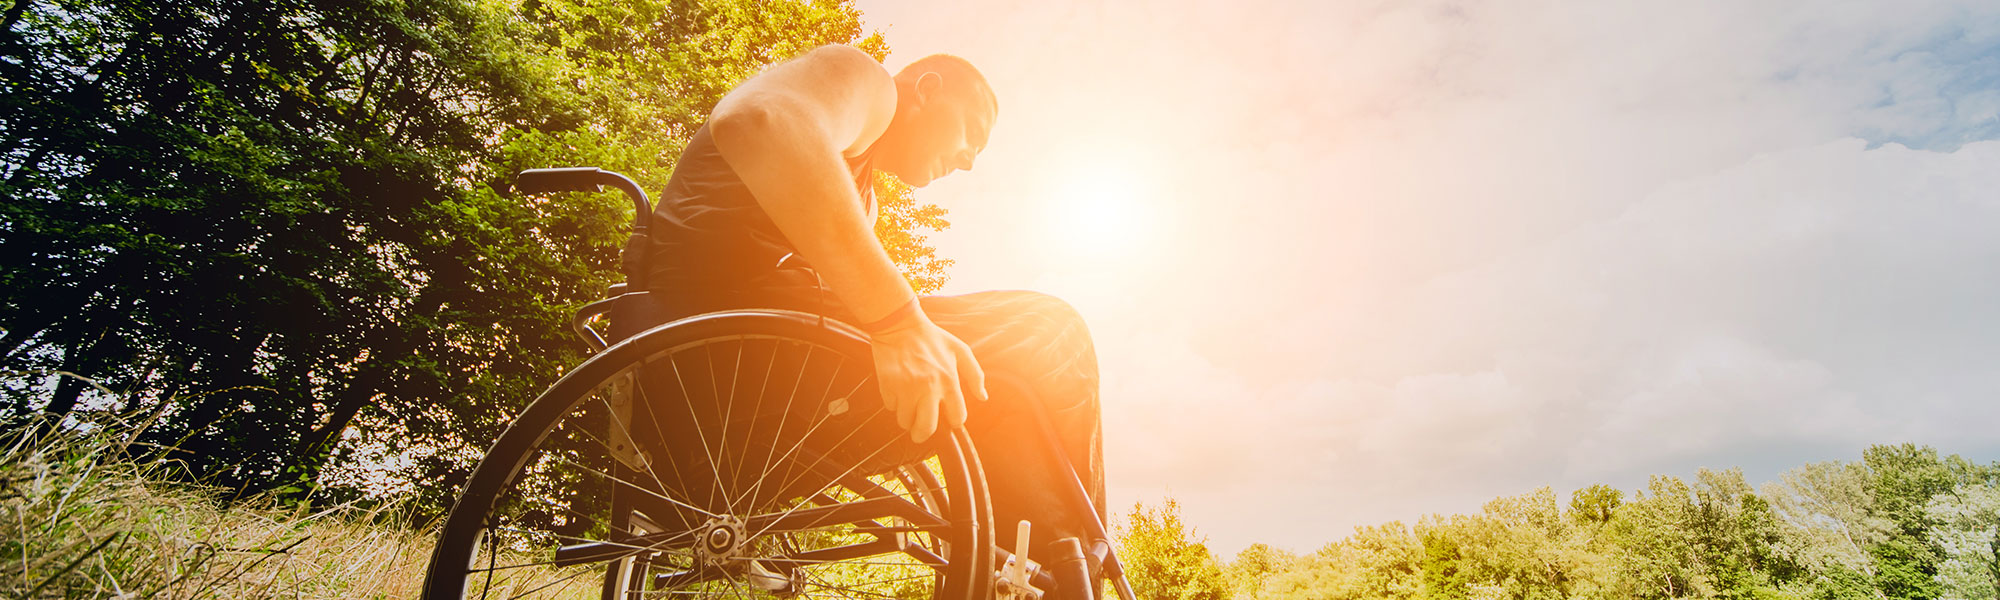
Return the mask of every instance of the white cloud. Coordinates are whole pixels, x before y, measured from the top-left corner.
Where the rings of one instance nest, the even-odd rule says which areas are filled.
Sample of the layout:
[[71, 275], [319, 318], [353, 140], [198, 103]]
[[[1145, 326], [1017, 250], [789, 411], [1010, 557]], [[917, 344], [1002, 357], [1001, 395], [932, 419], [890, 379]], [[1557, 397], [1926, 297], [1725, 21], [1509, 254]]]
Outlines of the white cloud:
[[[1134, 469], [1137, 480], [1204, 481], [1214, 473], [1235, 488], [1335, 495], [1347, 512], [1328, 515], [1307, 531], [1237, 518], [1227, 503], [1189, 506], [1189, 512], [1225, 526], [1209, 530], [1226, 547], [1268, 540], [1308, 547], [1340, 535], [1351, 524], [1411, 518], [1425, 511], [1472, 511], [1486, 499], [1543, 485], [1638, 484], [1647, 473], [1744, 464], [1771, 448], [1845, 452], [1816, 459], [1853, 458], [1866, 444], [1907, 440], [1992, 452], [1988, 434], [2000, 381], [1990, 362], [2000, 354], [2000, 236], [1991, 235], [2000, 218], [2000, 142], [1981, 142], [1944, 154], [1844, 140], [1760, 157], [1714, 175], [1667, 186], [1615, 217], [1485, 264], [1391, 291], [1366, 311], [1300, 316], [1285, 352], [1327, 358], [1315, 368], [1291, 372], [1289, 382], [1259, 384], [1165, 344], [1134, 344], [1108, 359], [1157, 367], [1106, 391], [1108, 410], [1146, 410], [1119, 398], [1175, 396], [1174, 406], [1211, 400], [1258, 412], [1254, 417], [1202, 414], [1184, 427], [1224, 426], [1220, 433], [1157, 432], [1242, 451], [1218, 455], [1237, 464]], [[1149, 430], [1114, 439], [1113, 457], [1166, 443]], [[1351, 352], [1345, 331], [1374, 333], [1365, 352]], [[1283, 426], [1230, 433], [1245, 421]], [[1265, 473], [1268, 480], [1241, 482], [1242, 473]]]
[[[922, 192], [952, 209], [957, 228], [936, 238], [958, 264], [958, 289], [1031, 285], [1071, 299], [1099, 336], [1115, 508], [1170, 492], [1223, 551], [1261, 540], [1306, 549], [1344, 535], [1351, 525], [1477, 509], [1485, 500], [1542, 486], [1641, 485], [1645, 474], [1745, 465], [1753, 477], [1808, 460], [1854, 458], [1866, 443], [1913, 441], [1991, 459], [2000, 452], [1984, 425], [2000, 418], [2000, 234], [2000, 141], [2000, 98], [2000, 4], [1976, 1], [1752, 3], [1717, 0], [1639, 5], [1565, 2], [1271, 3], [1221, 10], [1201, 2], [1014, 3], [978, 29], [923, 19], [963, 8], [877, 6], [901, 19], [889, 35], [904, 58], [948, 50], [973, 58], [1003, 92], [1003, 118], [978, 172]], [[1019, 252], [1040, 226], [1024, 209], [1051, 187], [1037, 176], [1089, 158], [1065, 150], [1079, 138], [1097, 153], [1139, 147], [1161, 175], [1157, 208], [1178, 226], [1142, 259], [1118, 266]]]

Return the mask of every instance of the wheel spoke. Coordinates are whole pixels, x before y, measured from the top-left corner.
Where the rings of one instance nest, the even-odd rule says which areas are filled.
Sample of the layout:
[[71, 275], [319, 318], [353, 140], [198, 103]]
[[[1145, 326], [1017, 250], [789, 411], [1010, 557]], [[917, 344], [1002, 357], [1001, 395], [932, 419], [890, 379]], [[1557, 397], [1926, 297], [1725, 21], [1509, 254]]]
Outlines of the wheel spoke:
[[[789, 461], [818, 428], [829, 419], [821, 418], [812, 425], [787, 452], [783, 458]], [[819, 403], [824, 403], [832, 398], [830, 392], [842, 369], [845, 365], [845, 361], [835, 363], [833, 372], [829, 377], [826, 388], [822, 392]], [[782, 414], [788, 416], [792, 411], [790, 407], [796, 404], [798, 382], [795, 382], [793, 390], [786, 404], [787, 408]], [[863, 378], [844, 398], [849, 398], [866, 383], [867, 378]], [[774, 463], [767, 452], [767, 460], [763, 468], [765, 473], [770, 473]], [[793, 477], [778, 489], [789, 489], [790, 484], [796, 482], [797, 477]], [[753, 494], [760, 491], [765, 478], [760, 478], [756, 484], [758, 489]], [[813, 411], [815, 415], [820, 414], [816, 403]], [[771, 444], [773, 453], [777, 444]], [[802, 368], [801, 381], [804, 370]], [[828, 413], [827, 417], [834, 416]], [[778, 431], [782, 432], [782, 426]]]
[[[665, 430], [659, 420], [658, 410], [644, 391], [644, 378], [634, 374], [634, 410], [643, 409], [653, 427], [653, 431], [664, 436]], [[665, 455], [669, 465], [674, 471], [676, 482], [684, 484], [689, 481], [679, 466], [674, 452], [663, 447], [658, 453]], [[652, 462], [649, 461], [646, 468], [656, 481], [661, 479]], [[693, 494], [687, 492], [683, 486], [681, 493], [693, 501]], [[685, 385], [681, 384], [682, 400], [686, 400]], [[678, 369], [674, 369], [677, 384], [680, 383]], [[672, 364], [672, 359], [669, 355], [668, 360]], [[665, 491], [663, 483], [661, 491]]]
[[[793, 443], [781, 458], [790, 460], [820, 427], [831, 419], [822, 417], [816, 420], [806, 432], [800, 435], [798, 441]], [[812, 472], [812, 468], [800, 469], [779, 486], [778, 490], [786, 490]], [[846, 435], [831, 446], [840, 447], [862, 429], [857, 427], [848, 431]], [[859, 420], [865, 422], [885, 412], [885, 407], [877, 405], [876, 410], [867, 417]], [[871, 377], [863, 377], [847, 395], [850, 396], [864, 386]], [[876, 449], [875, 454], [879, 454], [885, 447]], [[855, 464], [857, 466], [867, 463], [865, 460]], [[822, 486], [819, 491], [823, 492], [826, 488]], [[892, 436], [890, 444], [896, 440]], [[875, 455], [871, 453], [870, 460]]]
[[[704, 454], [707, 458], [709, 466], [713, 467], [717, 464], [716, 459], [710, 451], [704, 430], [700, 426], [700, 417], [695, 414], [692, 397], [688, 392], [677, 361], [671, 354], [667, 359], [675, 375], [676, 381], [682, 392], [683, 405], [687, 410], [690, 420], [693, 425]], [[710, 501], [714, 500], [715, 491], [711, 489], [708, 495]], [[719, 474], [717, 480], [717, 487], [720, 487]], [[667, 442], [671, 446], [671, 439]]]
[[[712, 344], [703, 345], [703, 352], [708, 372], [711, 391], [710, 401], [721, 421], [717, 433], [716, 449], [711, 460], [711, 469], [714, 474], [716, 487], [724, 502], [725, 512], [733, 514], [738, 512], [735, 501], [731, 498], [730, 483], [723, 480], [724, 470], [724, 462], [734, 463], [728, 451], [728, 444], [731, 407], [718, 388], [720, 378], [715, 372], [716, 363]], [[734, 393], [733, 370], [732, 372], [732, 390], [730, 394], [732, 401]], [[702, 424], [697, 421], [694, 426], [699, 430]]]
[[563, 457], [557, 456], [553, 459], [612, 481], [640, 491], [650, 496], [663, 500], [681, 507], [701, 513], [712, 518], [721, 516], [653, 491], [641, 485], [621, 479]]
[[[991, 557], [970, 550], [993, 543], [976, 473], [959, 470], [977, 464], [956, 431], [939, 446], [913, 444], [901, 437], [874, 394], [865, 341], [846, 329], [770, 313], [698, 317], [681, 326], [654, 328], [592, 357], [529, 406], [485, 458], [448, 520], [428, 579], [426, 597], [541, 598], [600, 597], [616, 586], [625, 598], [896, 598], [915, 594], [937, 600], [965, 600], [987, 588], [973, 574], [990, 567]], [[702, 548], [716, 526], [743, 527], [730, 547]]]
[[[754, 418], [763, 414], [764, 399], [769, 390], [769, 386], [783, 341], [773, 339], [771, 357], [766, 366], [765, 373], [759, 388], [752, 413]], [[778, 427], [773, 430], [772, 442], [766, 445], [766, 458], [761, 468], [763, 473], [768, 473], [778, 440], [783, 434], [790, 413], [788, 405], [784, 410], [780, 410]], [[799, 369], [799, 379], [803, 379], [804, 374], [810, 366], [814, 347], [806, 344], [806, 354]], [[751, 502], [755, 502], [756, 494], [761, 492], [764, 477], [757, 477], [748, 492]], [[740, 481], [741, 474], [737, 476]]]
[[[626, 425], [611, 405], [609, 400], [600, 395], [599, 400], [614, 426], [619, 428], [624, 434], [624, 438], [634, 446], [629, 450], [636, 456], [640, 456], [636, 433]], [[677, 491], [684, 496], [692, 496], [683, 489], [671, 490], [661, 478], [649, 459], [643, 466], [647, 475], [651, 477], [662, 493]], [[596, 442], [616, 459], [617, 451], [586, 428], [582, 432]], [[635, 374], [633, 386], [633, 403], [638, 403], [642, 398], [638, 388], [637, 378]], [[664, 453], [669, 461], [673, 460], [671, 453]]]
[[[845, 471], [820, 487], [814, 494], [815, 495], [823, 493], [837, 482], [851, 474], [861, 466], [866, 464], [883, 451], [894, 445], [896, 439], [892, 438], [887, 442], [869, 454], [869, 456], [851, 466]], [[786, 511], [784, 515], [788, 516], [803, 507], [805, 503], [802, 501]], [[777, 520], [773, 520], [771, 525], [767, 525], [764, 529], [768, 529], [777, 523], [782, 522], [782, 516]], [[752, 537], [762, 536], [765, 532], [761, 530]], [[789, 488], [789, 484], [785, 487]]]

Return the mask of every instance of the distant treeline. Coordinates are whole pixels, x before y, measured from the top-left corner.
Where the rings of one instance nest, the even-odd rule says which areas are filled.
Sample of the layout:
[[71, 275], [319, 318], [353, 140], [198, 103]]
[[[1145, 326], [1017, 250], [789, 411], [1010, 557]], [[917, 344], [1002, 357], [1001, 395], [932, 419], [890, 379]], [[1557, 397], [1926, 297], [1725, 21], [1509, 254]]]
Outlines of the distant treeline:
[[1162, 594], [1148, 597], [1199, 600], [1228, 598], [1266, 600], [1414, 598], [1436, 599], [1695, 598], [1762, 599], [1989, 599], [2000, 597], [2000, 463], [1982, 465], [1906, 443], [1869, 447], [1859, 462], [1826, 462], [1799, 467], [1756, 489], [1746, 482], [1740, 470], [1700, 471], [1693, 481], [1656, 475], [1646, 488], [1629, 493], [1601, 484], [1575, 491], [1565, 500], [1548, 488], [1489, 502], [1480, 514], [1424, 517], [1413, 527], [1397, 522], [1357, 529], [1353, 535], [1302, 556], [1257, 543], [1226, 564], [1214, 560], [1180, 520], [1176, 505], [1137, 509], [1120, 533], [1138, 585]]

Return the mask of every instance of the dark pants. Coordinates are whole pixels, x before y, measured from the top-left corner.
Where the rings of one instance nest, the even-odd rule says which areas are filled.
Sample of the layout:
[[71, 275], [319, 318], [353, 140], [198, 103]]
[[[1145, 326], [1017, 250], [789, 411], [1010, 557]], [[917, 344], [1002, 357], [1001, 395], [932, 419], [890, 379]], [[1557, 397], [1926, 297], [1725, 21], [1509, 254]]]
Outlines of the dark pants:
[[[1064, 537], [1088, 538], [1092, 529], [1090, 511], [1070, 500], [1079, 479], [1095, 509], [1098, 524], [1106, 518], [1097, 362], [1091, 337], [1079, 314], [1059, 298], [1031, 291], [993, 291], [953, 296], [924, 296], [920, 303], [931, 320], [969, 345], [987, 375], [989, 402], [970, 404], [967, 425], [988, 478], [1000, 544], [1012, 550], [1018, 520], [1032, 521], [1034, 557], [1047, 563], [1042, 554], [1045, 543]], [[829, 293], [789, 270], [760, 284], [737, 286], [669, 286], [654, 293], [670, 318], [736, 308], [777, 308], [813, 312], [852, 323], [854, 318]], [[1064, 456], [1053, 455], [1027, 403], [1038, 403], [1044, 408]], [[687, 289], [709, 290], [697, 295]]]
[[[970, 406], [967, 425], [987, 474], [1003, 548], [1013, 548], [1014, 524], [1023, 519], [1034, 522], [1036, 546], [1063, 537], [1087, 537], [1091, 518], [1064, 493], [1077, 485], [1061, 462], [1074, 466], [1102, 524], [1105, 513], [1098, 375], [1094, 346], [1082, 319], [1068, 304], [1052, 296], [1028, 291], [992, 291], [956, 296], [926, 296], [921, 304], [932, 321], [970, 345], [987, 376], [990, 401]], [[1066, 457], [1052, 456], [1027, 402], [1041, 404]]]

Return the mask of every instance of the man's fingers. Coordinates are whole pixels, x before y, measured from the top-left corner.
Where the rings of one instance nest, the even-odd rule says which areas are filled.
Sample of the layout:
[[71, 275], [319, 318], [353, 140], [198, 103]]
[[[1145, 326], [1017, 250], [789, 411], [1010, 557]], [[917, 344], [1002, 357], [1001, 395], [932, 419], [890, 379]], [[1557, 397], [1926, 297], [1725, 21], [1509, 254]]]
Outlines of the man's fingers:
[[943, 401], [940, 410], [942, 414], [943, 421], [940, 425], [940, 429], [954, 430], [963, 426], [967, 417], [966, 404], [962, 396], [952, 396]]
[[916, 406], [919, 402], [916, 398], [912, 398], [907, 392], [901, 390], [892, 395], [885, 390], [885, 400], [896, 398], [891, 403], [895, 412], [899, 426], [905, 429], [909, 429], [916, 414]]
[[952, 387], [952, 393], [945, 397], [940, 411], [945, 421], [941, 426], [946, 429], [957, 429], [963, 425], [967, 417], [967, 400], [982, 397], [984, 393], [983, 386], [979, 381], [983, 376], [976, 362], [971, 357], [969, 352], [960, 344], [956, 370], [958, 377], [957, 385]]
[[914, 423], [907, 426], [913, 442], [923, 442], [933, 435], [937, 429], [938, 403], [936, 396], [931, 396], [917, 403], [918, 407]]
[[961, 343], [954, 346], [958, 356], [958, 363], [959, 377], [967, 399], [983, 402], [987, 401], [989, 396], [985, 384], [985, 379], [983, 369], [969, 347]]
[[950, 381], [941, 391], [939, 402], [939, 411], [945, 421], [938, 426], [942, 429], [955, 429], [962, 425], [965, 419], [965, 402], [959, 381]]

